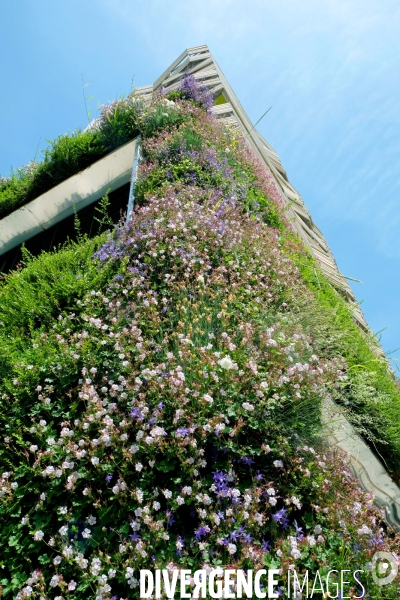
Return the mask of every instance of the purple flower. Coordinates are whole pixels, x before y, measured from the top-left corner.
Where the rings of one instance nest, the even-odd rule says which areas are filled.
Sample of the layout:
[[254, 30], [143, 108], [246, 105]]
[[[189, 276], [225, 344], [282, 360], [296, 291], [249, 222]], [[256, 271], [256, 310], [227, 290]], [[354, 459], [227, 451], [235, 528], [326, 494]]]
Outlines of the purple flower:
[[129, 535], [129, 536], [131, 540], [136, 542], [137, 541], [141, 538], [140, 537], [137, 532], [132, 533], [134, 534]]
[[230, 489], [227, 478], [227, 474], [221, 471], [213, 471], [213, 477], [217, 495], [224, 497], [229, 496]]
[[176, 432], [176, 436], [179, 437], [184, 437], [188, 435], [189, 433], [189, 429], [185, 428], [178, 428]]
[[302, 527], [299, 527], [296, 520], [295, 519], [294, 524], [296, 531], [296, 539], [300, 541], [304, 538], [303, 530]]
[[211, 90], [204, 85], [197, 82], [194, 76], [187, 73], [181, 81], [180, 88], [184, 98], [192, 100], [202, 105], [206, 110], [210, 110], [213, 105], [213, 94]]
[[282, 509], [273, 514], [272, 516], [275, 522], [281, 524], [284, 529], [288, 529], [287, 528], [289, 524], [287, 516], [287, 512], [283, 507]]
[[209, 526], [205, 525], [207, 526], [202, 526], [195, 530], [195, 538], [196, 540], [200, 540], [201, 538], [206, 536], [206, 534], [210, 532], [210, 530]]
[[251, 466], [254, 462], [255, 461], [251, 458], [247, 457], [242, 457], [240, 460], [248, 466]]
[[105, 478], [108, 483], [112, 480], [113, 476], [111, 475], [107, 475]]
[[165, 513], [165, 514], [167, 517], [167, 522], [168, 526], [171, 526], [175, 521], [174, 515], [173, 514], [171, 510], [167, 509], [167, 510]]
[[262, 540], [262, 549], [265, 553], [269, 553], [269, 551], [271, 547], [271, 542], [264, 540]]
[[140, 409], [138, 408], [133, 408], [130, 414], [130, 415], [132, 418], [136, 418], [136, 420], [141, 421], [143, 420], [144, 416]]

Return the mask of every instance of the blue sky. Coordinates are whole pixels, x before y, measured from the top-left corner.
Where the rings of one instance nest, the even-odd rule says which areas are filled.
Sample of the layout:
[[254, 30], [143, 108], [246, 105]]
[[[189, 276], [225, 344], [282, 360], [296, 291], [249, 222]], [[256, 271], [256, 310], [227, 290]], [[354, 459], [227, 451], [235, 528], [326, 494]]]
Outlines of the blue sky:
[[[4, 174], [38, 156], [48, 140], [88, 123], [83, 94], [94, 97], [86, 102], [95, 117], [97, 105], [129, 91], [133, 80], [136, 86], [152, 83], [185, 48], [206, 43], [254, 123], [270, 105], [274, 107], [257, 127], [279, 155], [292, 183], [299, 191], [331, 247], [342, 272], [365, 283], [352, 286], [374, 333], [383, 329], [380, 340], [387, 353], [400, 347], [399, 275], [400, 245], [400, 7], [398, 0], [247, 0], [63, 0], [20, 0], [1, 3], [0, 175]], [[83, 91], [81, 74], [88, 85]], [[400, 350], [390, 355], [400, 358]]]

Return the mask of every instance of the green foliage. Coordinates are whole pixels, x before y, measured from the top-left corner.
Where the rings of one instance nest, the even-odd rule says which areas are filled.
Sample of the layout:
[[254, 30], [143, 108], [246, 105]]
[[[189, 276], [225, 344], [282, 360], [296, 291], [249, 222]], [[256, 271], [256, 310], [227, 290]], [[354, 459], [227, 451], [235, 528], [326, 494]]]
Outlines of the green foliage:
[[31, 163], [27, 166], [17, 170], [8, 178], [0, 179], [0, 219], [26, 203], [46, 192], [66, 179], [83, 170], [110, 152], [130, 141], [140, 133], [144, 137], [152, 136], [161, 129], [175, 127], [187, 119], [186, 115], [178, 110], [174, 103], [157, 97], [150, 111], [141, 101], [131, 96], [126, 99], [120, 99], [103, 108], [98, 126], [83, 132], [78, 130], [70, 135], [65, 134], [49, 142], [49, 146], [44, 152], [44, 160], [40, 163]]
[[110, 189], [109, 189], [96, 206], [95, 209], [97, 216], [94, 217], [99, 224], [98, 233], [101, 233], [103, 229], [108, 229], [113, 226], [113, 222], [111, 218], [108, 214], [108, 209], [110, 205], [109, 195]]
[[138, 118], [141, 110], [141, 102], [130, 96], [128, 99], [120, 99], [103, 108], [102, 115], [102, 119], [97, 134], [100, 142], [109, 150], [117, 148], [128, 142], [139, 134]]
[[[42, 253], [37, 260], [26, 254], [23, 261], [24, 269], [6, 275], [0, 285], [0, 329], [3, 341], [10, 346], [24, 348], [24, 336], [38, 333], [44, 328], [49, 327], [60, 312], [71, 310], [78, 299], [84, 296], [89, 289], [95, 289], [106, 282], [108, 277], [108, 270], [98, 270], [91, 258], [102, 238], [98, 238], [77, 243], [71, 243], [54, 253]], [[1, 352], [2, 356], [6, 356], [8, 352]]]
[[10, 179], [0, 186], [0, 217], [4, 217], [15, 209], [46, 192], [66, 179], [76, 174], [104, 156], [108, 150], [100, 142], [98, 136], [95, 132], [82, 132], [78, 131], [70, 135], [62, 135], [50, 143], [50, 147], [45, 150], [43, 162], [36, 165], [28, 174], [25, 169], [15, 172]]
[[[364, 332], [355, 323], [349, 305], [331, 285], [326, 279], [315, 261], [307, 251], [295, 258], [303, 279], [314, 296], [303, 302], [299, 299], [299, 318], [315, 340], [316, 348], [321, 356], [330, 357], [343, 357], [348, 365], [349, 382], [337, 394], [337, 400], [350, 408], [349, 417], [380, 459], [384, 460], [397, 479], [400, 472], [400, 390], [396, 379], [372, 334]], [[369, 401], [365, 394], [369, 389]]]

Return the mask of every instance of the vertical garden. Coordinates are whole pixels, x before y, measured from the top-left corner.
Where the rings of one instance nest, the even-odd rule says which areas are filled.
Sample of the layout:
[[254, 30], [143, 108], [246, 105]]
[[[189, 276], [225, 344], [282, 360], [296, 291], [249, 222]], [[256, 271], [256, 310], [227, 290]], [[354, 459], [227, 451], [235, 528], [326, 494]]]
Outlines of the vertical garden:
[[[211, 114], [212, 94], [188, 75], [177, 92], [156, 94], [147, 102], [131, 96], [103, 108], [95, 129], [56, 139], [41, 162], [0, 181], [0, 216], [9, 213], [140, 133], [143, 155], [135, 190], [135, 208], [129, 221], [104, 232], [105, 208], [97, 238], [78, 237], [55, 252], [32, 258], [26, 251], [23, 266], [3, 278], [0, 287], [0, 431], [0, 594], [5, 598], [120, 600], [139, 597], [139, 569], [281, 569], [279, 593], [286, 598], [287, 571], [320, 573], [324, 587], [312, 597], [324, 598], [326, 575], [332, 569], [364, 570], [363, 584], [370, 598], [399, 598], [398, 584], [375, 588], [368, 567], [376, 550], [398, 552], [400, 537], [386, 526], [383, 513], [353, 479], [345, 458], [325, 445], [320, 410], [325, 397], [333, 398], [374, 451], [381, 455], [394, 478], [400, 476], [400, 395], [396, 379], [376, 352], [370, 338], [357, 328], [344, 301], [317, 270], [317, 266], [288, 223], [273, 180], [237, 130], [218, 122]], [[347, 597], [360, 597], [360, 585], [346, 588]]]

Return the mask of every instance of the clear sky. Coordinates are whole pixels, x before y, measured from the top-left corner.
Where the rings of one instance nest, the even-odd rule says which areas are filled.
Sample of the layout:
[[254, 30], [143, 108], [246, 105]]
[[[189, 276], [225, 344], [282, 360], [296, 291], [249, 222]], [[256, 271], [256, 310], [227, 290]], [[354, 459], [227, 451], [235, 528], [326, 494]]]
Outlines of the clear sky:
[[[351, 284], [374, 333], [383, 330], [380, 341], [387, 353], [400, 347], [399, 274], [400, 248], [400, 6], [397, 0], [220, 0], [5, 0], [1, 1], [0, 70], [0, 175], [8, 175], [10, 170], [39, 157], [48, 140], [88, 123], [84, 94], [93, 118], [98, 105], [130, 91], [132, 82], [137, 86], [151, 84], [186, 47], [207, 44], [254, 123], [272, 104], [273, 108], [257, 127], [279, 155], [291, 182], [299, 191], [333, 251], [342, 273], [364, 282]], [[400, 358], [400, 350], [389, 356]]]

